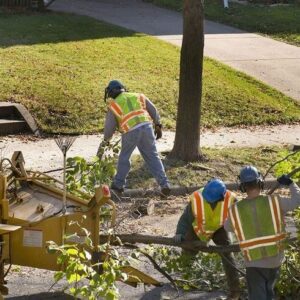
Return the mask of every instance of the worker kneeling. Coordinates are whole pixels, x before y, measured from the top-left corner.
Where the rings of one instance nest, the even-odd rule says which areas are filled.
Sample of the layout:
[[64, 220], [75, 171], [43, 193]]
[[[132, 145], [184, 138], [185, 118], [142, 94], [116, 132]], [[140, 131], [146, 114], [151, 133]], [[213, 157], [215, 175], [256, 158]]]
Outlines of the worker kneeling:
[[[196, 191], [190, 196], [190, 201], [188, 205], [181, 216], [177, 225], [176, 234], [174, 237], [175, 242], [179, 243], [183, 241], [191, 241], [199, 239], [203, 241], [209, 241], [211, 238], [216, 245], [230, 245], [230, 240], [223, 226], [228, 214], [228, 209], [233, 203], [237, 201], [235, 194], [227, 189], [224, 183], [219, 179], [213, 179], [206, 184], [204, 188]], [[231, 253], [225, 252], [221, 257], [226, 276], [229, 292], [227, 299], [239, 299], [240, 291], [239, 279], [233, 258]]]

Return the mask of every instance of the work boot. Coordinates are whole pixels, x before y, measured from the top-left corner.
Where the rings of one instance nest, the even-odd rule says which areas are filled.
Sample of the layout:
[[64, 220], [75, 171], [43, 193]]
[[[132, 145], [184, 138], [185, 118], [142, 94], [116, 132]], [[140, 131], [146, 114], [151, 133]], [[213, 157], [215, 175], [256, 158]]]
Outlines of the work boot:
[[170, 187], [166, 186], [167, 187], [162, 187], [161, 190], [161, 194], [164, 198], [165, 197], [169, 196], [171, 191]]
[[110, 189], [117, 193], [118, 194], [122, 194], [124, 192], [124, 188], [120, 188], [115, 186], [114, 183], [112, 183]]

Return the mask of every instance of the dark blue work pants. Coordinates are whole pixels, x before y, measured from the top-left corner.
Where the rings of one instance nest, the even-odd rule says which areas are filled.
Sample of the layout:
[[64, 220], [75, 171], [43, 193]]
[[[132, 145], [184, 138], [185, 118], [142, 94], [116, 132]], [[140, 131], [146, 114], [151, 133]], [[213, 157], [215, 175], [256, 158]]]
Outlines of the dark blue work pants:
[[248, 300], [272, 300], [275, 296], [274, 292], [274, 288], [276, 281], [279, 276], [279, 272], [280, 268], [264, 268], [250, 267], [246, 269], [246, 277], [248, 289]]

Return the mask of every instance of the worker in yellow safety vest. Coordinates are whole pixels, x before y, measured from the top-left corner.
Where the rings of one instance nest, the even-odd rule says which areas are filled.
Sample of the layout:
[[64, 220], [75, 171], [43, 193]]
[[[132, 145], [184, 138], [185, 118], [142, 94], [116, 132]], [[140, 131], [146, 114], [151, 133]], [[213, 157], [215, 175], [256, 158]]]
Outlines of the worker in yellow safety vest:
[[254, 166], [247, 166], [241, 169], [239, 177], [241, 191], [247, 194], [246, 198], [232, 205], [229, 210], [228, 218], [224, 225], [225, 230], [235, 233], [245, 260], [246, 272], [246, 277], [248, 289], [248, 300], [269, 300], [273, 299], [275, 282], [279, 275], [279, 270], [284, 258], [283, 248], [286, 235], [284, 223], [284, 214], [300, 206], [300, 189], [287, 175], [283, 175], [277, 179], [280, 184], [284, 186], [288, 186], [291, 194], [291, 198], [287, 198], [278, 196], [266, 195], [262, 193], [264, 182], [262, 176]]
[[[189, 196], [189, 203], [185, 209], [178, 222], [175, 236], [174, 237], [175, 242], [179, 243], [183, 241], [191, 241], [199, 239], [205, 241], [213, 240], [216, 245], [230, 245], [230, 240], [223, 226], [228, 214], [228, 209], [233, 203], [237, 201], [235, 194], [227, 189], [223, 181], [219, 179], [212, 179], [202, 188], [196, 191]], [[227, 299], [239, 299], [240, 292], [239, 278], [232, 255], [226, 251], [221, 257], [226, 276], [229, 291]]]
[[145, 95], [138, 93], [127, 92], [125, 87], [119, 80], [111, 80], [105, 90], [105, 102], [108, 98], [108, 111], [106, 115], [104, 134], [104, 139], [98, 148], [97, 155], [101, 158], [104, 147], [108, 144], [114, 133], [118, 129], [122, 135], [122, 141], [121, 150], [118, 161], [117, 172], [113, 180], [111, 188], [117, 192], [122, 193], [126, 184], [126, 179], [131, 166], [130, 159], [132, 153], [137, 146], [150, 171], [155, 178], [161, 188], [161, 193], [166, 196], [170, 193], [170, 186], [161, 160], [157, 151], [155, 140], [162, 137], [162, 127], [159, 114], [155, 106]]

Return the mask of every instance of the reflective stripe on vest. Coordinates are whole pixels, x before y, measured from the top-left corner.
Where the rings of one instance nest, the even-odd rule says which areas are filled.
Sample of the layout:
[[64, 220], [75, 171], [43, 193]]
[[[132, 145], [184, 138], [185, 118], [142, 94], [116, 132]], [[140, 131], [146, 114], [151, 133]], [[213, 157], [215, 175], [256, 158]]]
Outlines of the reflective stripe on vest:
[[213, 233], [224, 225], [224, 223], [228, 215], [228, 211], [230, 206], [235, 200], [235, 196], [232, 192], [228, 191], [226, 193], [223, 201], [219, 201], [214, 209], [212, 209], [209, 203], [202, 197], [202, 189], [194, 192], [191, 196], [191, 202], [192, 210], [194, 217], [193, 227], [196, 234], [200, 239], [205, 240], [210, 239]]
[[115, 102], [114, 101], [110, 101], [110, 106], [109, 106], [112, 111], [118, 118], [122, 118], [122, 114], [123, 115], [121, 107]]
[[248, 261], [256, 260], [277, 255], [282, 248], [282, 241], [285, 239], [286, 235], [284, 228], [284, 220], [280, 210], [280, 206], [277, 197], [273, 196], [261, 196], [257, 198], [249, 200], [245, 199], [233, 205], [229, 211], [229, 216], [235, 233], [245, 258]]
[[115, 100], [111, 99], [109, 102], [109, 107], [118, 120], [119, 130], [124, 133], [128, 132], [132, 128], [138, 124], [143, 122], [152, 121], [146, 109], [146, 98], [143, 94], [139, 94], [123, 92]]

